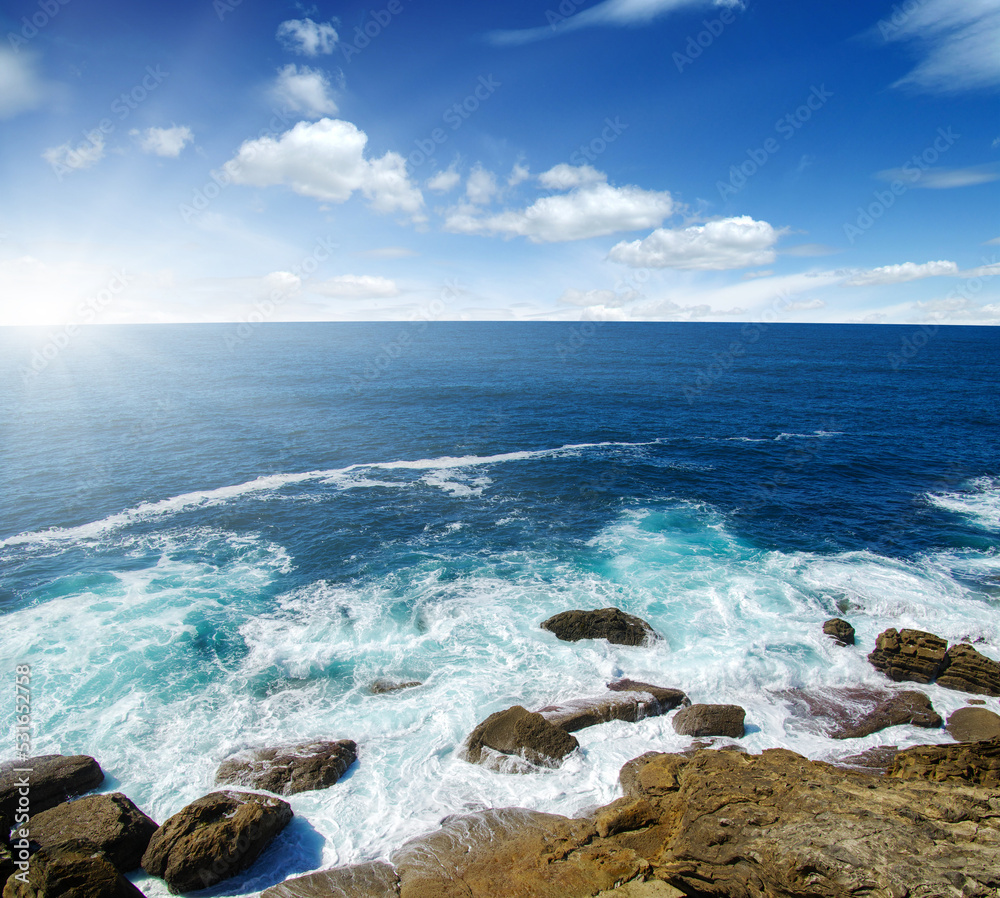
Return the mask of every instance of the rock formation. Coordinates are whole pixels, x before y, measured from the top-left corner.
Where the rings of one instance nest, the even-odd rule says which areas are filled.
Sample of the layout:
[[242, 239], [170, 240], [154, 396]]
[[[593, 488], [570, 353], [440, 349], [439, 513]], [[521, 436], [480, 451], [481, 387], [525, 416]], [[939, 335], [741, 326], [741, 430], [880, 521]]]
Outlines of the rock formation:
[[558, 613], [542, 623], [541, 627], [553, 633], [561, 640], [574, 641], [603, 638], [614, 644], [633, 646], [644, 645], [657, 639], [656, 633], [648, 623], [640, 618], [627, 614], [616, 608], [605, 608], [591, 611], [575, 610]]
[[958, 742], [971, 742], [988, 740], [1000, 737], [1000, 715], [983, 708], [965, 707], [957, 710], [948, 717], [947, 730]]
[[3, 898], [143, 898], [142, 893], [119, 873], [112, 863], [90, 843], [76, 840], [41, 849], [32, 856], [25, 882], [13, 876], [8, 879], [3, 891]]
[[314, 741], [276, 748], [262, 749], [241, 753], [226, 760], [220, 765], [216, 775], [216, 784], [228, 784], [260, 789], [281, 795], [291, 795], [306, 791], [327, 788], [335, 784], [357, 758], [357, 744], [350, 740], [335, 741]]
[[938, 676], [937, 684], [969, 693], [1000, 696], [1000, 664], [981, 654], [969, 644], [960, 643], [950, 647], [946, 654], [942, 671]]
[[[899, 752], [889, 770], [889, 776], [907, 779], [923, 779], [938, 783], [949, 782], [972, 783], [996, 790], [1000, 787], [1000, 737], [986, 741], [941, 745], [916, 746]], [[996, 800], [995, 794], [991, 797]]]
[[558, 705], [544, 707], [538, 711], [545, 719], [569, 732], [614, 720], [633, 722], [649, 717], [661, 715], [683, 704], [687, 706], [691, 702], [681, 690], [653, 686], [629, 680], [620, 680], [607, 684], [612, 694], [571, 700]]
[[947, 642], [932, 634], [921, 631], [905, 629], [900, 632], [889, 628], [877, 637], [876, 648], [868, 657], [870, 662], [894, 681], [913, 681], [926, 684], [933, 682], [944, 667]]
[[580, 744], [564, 729], [548, 721], [540, 714], [531, 712], [519, 705], [508, 709], [492, 714], [472, 731], [466, 743], [466, 758], [473, 763], [486, 763], [493, 767], [495, 760], [486, 749], [505, 755], [521, 758], [535, 765], [556, 766]]
[[833, 739], [843, 739], [864, 737], [892, 726], [903, 725], [911, 725], [927, 728], [940, 728], [944, 721], [934, 710], [929, 698], [923, 693], [916, 691], [904, 691], [892, 695], [881, 701], [860, 720], [853, 724], [842, 726], [830, 734]]
[[855, 630], [846, 620], [835, 618], [825, 622], [823, 626], [823, 633], [835, 639], [840, 646], [855, 645]]
[[675, 731], [682, 735], [699, 737], [722, 736], [733, 738], [742, 738], [745, 732], [744, 725], [745, 711], [742, 707], [734, 705], [719, 705], [695, 704], [681, 710], [674, 717], [672, 722]]
[[386, 694], [417, 687], [423, 684], [419, 681], [397, 681], [385, 679], [377, 679], [370, 684], [369, 690], [373, 695]]
[[50, 808], [72, 797], [83, 794], [97, 787], [104, 779], [104, 773], [95, 759], [84, 755], [74, 756], [48, 755], [34, 757], [24, 761], [10, 761], [0, 765], [0, 815], [13, 816], [19, 795], [18, 791], [23, 774], [14, 773], [15, 769], [30, 769], [30, 809], [33, 814]]

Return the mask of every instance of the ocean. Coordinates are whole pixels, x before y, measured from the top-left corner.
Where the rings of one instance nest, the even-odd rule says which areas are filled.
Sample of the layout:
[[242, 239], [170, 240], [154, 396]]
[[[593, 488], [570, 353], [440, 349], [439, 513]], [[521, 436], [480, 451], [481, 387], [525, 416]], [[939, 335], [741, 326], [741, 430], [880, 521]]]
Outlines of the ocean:
[[[0, 328], [0, 648], [11, 698], [0, 703], [1, 759], [14, 757], [14, 667], [31, 667], [32, 753], [93, 754], [107, 773], [104, 790], [121, 790], [159, 822], [211, 789], [219, 761], [242, 749], [319, 738], [355, 739], [360, 759], [334, 788], [291, 797], [295, 820], [250, 870], [206, 893], [250, 896], [287, 877], [322, 867], [378, 859], [453, 813], [510, 805], [572, 815], [617, 798], [620, 765], [646, 751], [686, 749], [667, 717], [604, 724], [577, 732], [582, 748], [560, 768], [513, 776], [468, 764], [459, 757], [464, 738], [486, 715], [518, 703], [531, 708], [604, 692], [604, 683], [621, 676], [685, 690], [694, 702], [741, 704], [747, 711], [746, 751], [782, 746], [826, 761], [876, 746], [952, 741], [946, 732], [899, 727], [849, 742], [835, 741], [787, 700], [787, 691], [886, 685], [865, 657], [886, 627], [926, 629], [1000, 660], [1000, 329], [972, 327], [754, 324], [450, 323], [383, 323], [110, 326], [59, 332]], [[559, 641], [538, 624], [560, 610], [614, 606], [648, 620], [663, 638], [645, 648]], [[857, 647], [839, 647], [820, 630], [835, 615], [857, 628]], [[932, 685], [923, 687], [942, 716], [965, 704], [966, 695]], [[421, 681], [418, 688], [374, 696], [368, 686], [377, 678]], [[150, 898], [168, 895], [162, 881], [130, 876]]]

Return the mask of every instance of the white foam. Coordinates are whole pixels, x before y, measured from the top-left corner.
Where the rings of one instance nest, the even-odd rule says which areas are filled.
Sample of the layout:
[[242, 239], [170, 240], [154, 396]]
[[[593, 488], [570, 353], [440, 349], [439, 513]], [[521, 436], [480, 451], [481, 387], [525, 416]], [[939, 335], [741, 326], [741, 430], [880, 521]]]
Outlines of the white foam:
[[993, 531], [1000, 530], [1000, 478], [982, 477], [972, 481], [967, 491], [936, 494], [929, 494], [925, 497], [934, 506], [970, 519], [980, 527]]

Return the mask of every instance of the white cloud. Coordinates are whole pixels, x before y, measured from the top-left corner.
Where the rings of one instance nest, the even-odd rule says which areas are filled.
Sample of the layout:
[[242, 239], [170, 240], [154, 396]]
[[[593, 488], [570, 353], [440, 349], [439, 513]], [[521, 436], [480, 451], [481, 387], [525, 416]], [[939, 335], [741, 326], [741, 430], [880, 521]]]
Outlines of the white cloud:
[[1000, 237], [996, 237], [985, 242], [983, 245], [1000, 245]]
[[963, 270], [958, 272], [958, 277], [963, 278], [971, 278], [994, 277], [1000, 275], [1000, 263], [996, 262], [992, 262], [985, 265], [970, 269]]
[[89, 135], [87, 139], [73, 148], [70, 143], [63, 144], [57, 147], [46, 149], [41, 156], [50, 164], [57, 175], [61, 176], [75, 170], [80, 170], [92, 167], [105, 156], [105, 145], [103, 133], [96, 129]]
[[620, 293], [613, 290], [607, 290], [595, 289], [583, 291], [569, 288], [560, 296], [558, 301], [562, 303], [590, 308], [616, 309], [637, 299], [640, 295], [637, 291], [631, 290]]
[[947, 189], [979, 185], [1000, 179], [1000, 173], [990, 166], [977, 166], [958, 169], [927, 169], [919, 170], [911, 166], [907, 168], [899, 168], [880, 171], [877, 176], [886, 181], [900, 180], [908, 187], [930, 189]]
[[321, 282], [311, 282], [306, 285], [306, 289], [312, 293], [334, 298], [387, 298], [399, 295], [400, 290], [393, 280], [378, 276], [360, 275], [342, 275], [333, 277]]
[[658, 229], [642, 240], [619, 243], [611, 249], [608, 259], [637, 268], [664, 268], [710, 270], [725, 270], [769, 264], [775, 260], [774, 244], [784, 232], [763, 221], [757, 221], [748, 216], [741, 216], [681, 229]]
[[527, 180], [530, 176], [530, 172], [528, 168], [520, 163], [516, 163], [513, 167], [507, 179], [507, 183], [509, 187], [514, 187]]
[[445, 223], [445, 229], [457, 233], [481, 233], [498, 234], [506, 237], [523, 236], [536, 243], [560, 242], [584, 239], [656, 226], [675, 210], [675, 205], [669, 192], [648, 191], [632, 186], [618, 188], [602, 182], [584, 185], [566, 194], [542, 197], [526, 208], [518, 210], [508, 210], [486, 217], [480, 217], [476, 206], [460, 205], [451, 210]]
[[444, 171], [439, 172], [426, 181], [426, 185], [429, 190], [443, 193], [448, 192], [455, 188], [461, 181], [461, 175], [452, 167]]
[[602, 182], [607, 180], [607, 175], [586, 164], [576, 167], [562, 162], [538, 176], [538, 182], [543, 188], [563, 191], [588, 184]]
[[[557, 11], [560, 7], [554, 6], [549, 10], [548, 25], [524, 29], [494, 31], [488, 36], [492, 43], [499, 45], [519, 45], [549, 38], [562, 33], [583, 28], [602, 25], [625, 26], [646, 23], [661, 15], [685, 8], [742, 7], [742, 0], [605, 0], [587, 9], [567, 15]], [[569, 4], [574, 11], [581, 3]]]
[[952, 93], [1000, 86], [1000, 7], [995, 0], [920, 0], [911, 11], [904, 3], [903, 10], [908, 10], [900, 22], [893, 21], [894, 16], [881, 20], [877, 27], [887, 41], [911, 42], [925, 55], [915, 68], [893, 85], [935, 93]]
[[328, 76], [320, 70], [303, 66], [299, 68], [292, 63], [279, 69], [276, 81], [271, 90], [272, 97], [279, 103], [310, 118], [315, 118], [336, 113], [337, 107], [332, 95], [332, 86]]
[[466, 195], [469, 202], [475, 205], [483, 205], [488, 204], [497, 192], [497, 185], [495, 175], [477, 165], [469, 175], [466, 185]]
[[959, 272], [956, 262], [940, 260], [920, 264], [909, 262], [879, 267], [855, 273], [844, 283], [848, 286], [866, 286], [902, 283], [930, 277], [943, 276], [956, 276]]
[[362, 191], [377, 212], [403, 211], [419, 220], [423, 202], [421, 191], [408, 179], [405, 158], [391, 151], [377, 159], [364, 158], [367, 135], [350, 122], [325, 118], [315, 122], [300, 122], [276, 139], [268, 136], [245, 142], [236, 155], [225, 167], [235, 182], [260, 187], [284, 185], [301, 195], [338, 203], [345, 202], [356, 191]]
[[166, 157], [177, 157], [187, 143], [193, 141], [193, 134], [188, 126], [173, 126], [169, 128], [150, 127], [143, 132], [133, 128], [129, 133], [138, 140], [141, 149], [145, 152]]
[[44, 86], [36, 71], [34, 56], [26, 52], [16, 53], [5, 47], [0, 47], [0, 119], [9, 118], [36, 107], [41, 103], [45, 92]]
[[332, 54], [338, 42], [338, 35], [332, 23], [316, 23], [310, 17], [300, 20], [286, 20], [279, 25], [276, 36], [279, 42], [287, 49], [298, 54], [312, 57]]

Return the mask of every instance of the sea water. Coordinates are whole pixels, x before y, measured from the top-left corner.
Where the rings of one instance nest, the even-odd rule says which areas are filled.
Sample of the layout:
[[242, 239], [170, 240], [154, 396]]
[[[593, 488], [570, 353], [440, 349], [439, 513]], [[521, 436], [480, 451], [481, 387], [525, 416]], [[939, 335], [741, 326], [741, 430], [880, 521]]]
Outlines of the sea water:
[[[14, 665], [31, 665], [33, 753], [92, 754], [108, 774], [103, 789], [123, 791], [158, 822], [212, 789], [219, 761], [242, 749], [324, 738], [356, 740], [360, 761], [331, 789], [292, 796], [295, 820], [251, 869], [207, 893], [250, 896], [285, 878], [322, 867], [385, 858], [406, 839], [434, 829], [446, 815], [508, 805], [573, 815], [618, 797], [621, 764], [649, 750], [684, 750], [692, 741], [674, 733], [669, 716], [578, 731], [581, 750], [556, 769], [512, 776], [469, 764], [460, 757], [463, 739], [486, 715], [518, 703], [532, 709], [601, 692], [617, 676], [685, 690], [694, 702], [737, 703], [747, 709], [746, 751], [782, 746], [828, 761], [875, 746], [950, 741], [946, 732], [899, 727], [849, 742], [834, 741], [787, 694], [886, 684], [865, 657], [887, 627], [926, 629], [1000, 659], [1000, 332], [996, 328], [702, 324], [403, 323], [93, 327], [56, 343], [43, 331], [0, 329], [0, 656], [9, 673], [10, 701], [0, 703], [1, 759], [14, 757]], [[647, 619], [663, 638], [645, 647], [560, 642], [538, 624], [557, 611], [610, 606]], [[844, 616], [857, 628], [857, 647], [840, 647], [821, 633], [824, 620]], [[942, 716], [963, 705], [967, 696], [932, 685], [923, 687]], [[368, 687], [377, 679], [422, 682], [418, 688], [374, 696]], [[163, 882], [136, 873], [131, 877], [150, 898], [168, 895]]]

